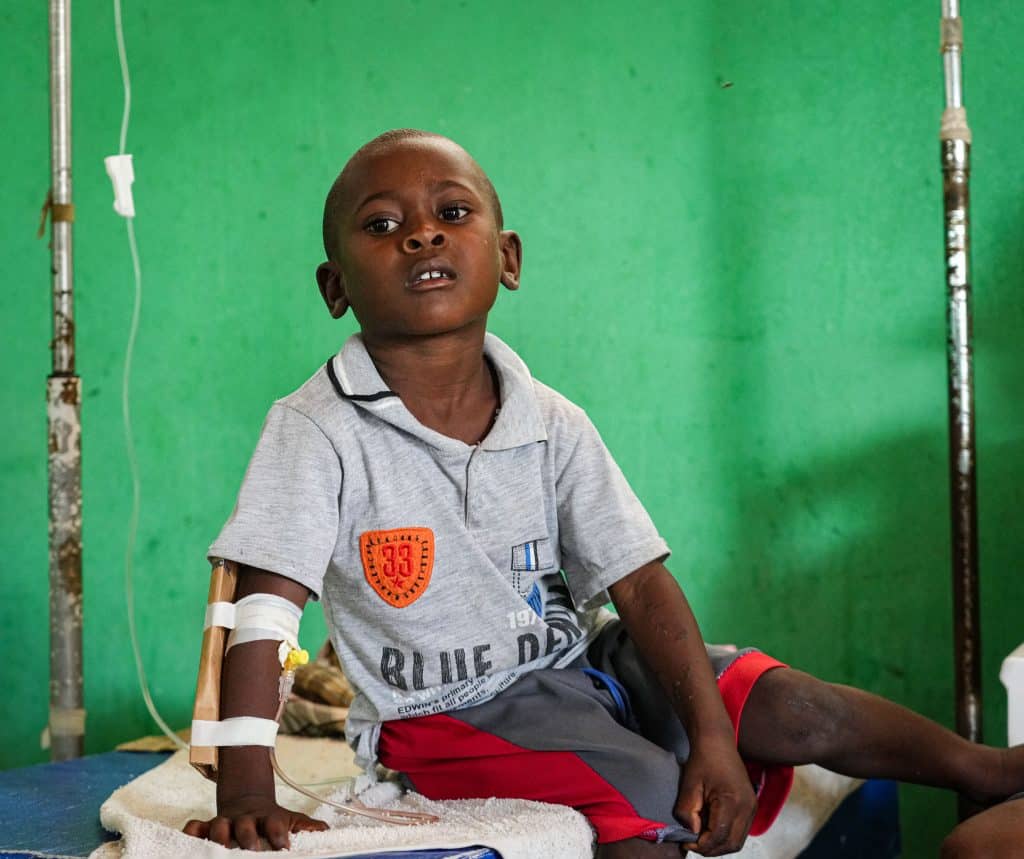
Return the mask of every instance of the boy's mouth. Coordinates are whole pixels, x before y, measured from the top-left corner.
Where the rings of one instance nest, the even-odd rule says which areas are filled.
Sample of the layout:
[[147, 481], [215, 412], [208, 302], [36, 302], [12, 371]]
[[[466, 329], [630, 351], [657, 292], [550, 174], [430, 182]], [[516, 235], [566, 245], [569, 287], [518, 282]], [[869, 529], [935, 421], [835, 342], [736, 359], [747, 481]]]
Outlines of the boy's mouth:
[[407, 283], [408, 288], [422, 290], [451, 284], [457, 278], [457, 274], [447, 262], [437, 259], [422, 261], [414, 266], [410, 273]]

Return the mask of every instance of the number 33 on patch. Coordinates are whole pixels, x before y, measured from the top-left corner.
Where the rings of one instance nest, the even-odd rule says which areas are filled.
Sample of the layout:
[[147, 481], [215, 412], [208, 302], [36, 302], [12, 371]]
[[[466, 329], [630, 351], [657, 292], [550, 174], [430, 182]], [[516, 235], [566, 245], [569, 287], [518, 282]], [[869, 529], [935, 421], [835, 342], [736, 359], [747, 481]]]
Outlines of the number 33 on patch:
[[431, 578], [434, 556], [434, 536], [431, 529], [420, 527], [394, 529], [363, 532], [359, 538], [361, 560], [367, 582], [384, 601], [397, 608], [404, 608], [417, 600], [425, 591]]

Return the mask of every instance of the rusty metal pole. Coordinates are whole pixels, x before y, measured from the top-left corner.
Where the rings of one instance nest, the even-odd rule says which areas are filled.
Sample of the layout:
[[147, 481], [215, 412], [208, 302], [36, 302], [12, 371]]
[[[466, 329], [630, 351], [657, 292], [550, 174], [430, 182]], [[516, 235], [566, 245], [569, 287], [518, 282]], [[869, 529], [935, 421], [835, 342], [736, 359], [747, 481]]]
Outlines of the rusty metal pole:
[[80, 378], [75, 374], [72, 235], [73, 213], [71, 172], [71, 0], [49, 0], [50, 55], [51, 188], [50, 192], [52, 300], [53, 316], [52, 371], [47, 381], [49, 512], [50, 703], [48, 727], [52, 760], [63, 760], [83, 755], [85, 714], [83, 703], [82, 637], [81, 488]]
[[[982, 739], [981, 652], [979, 608], [978, 547], [976, 489], [975, 408], [972, 346], [971, 291], [969, 272], [969, 190], [971, 133], [963, 103], [961, 58], [963, 42], [959, 0], [942, 0], [941, 40], [946, 98], [940, 131], [944, 203], [947, 310], [948, 397], [952, 540], [952, 569], [954, 604], [954, 641], [956, 672], [956, 729], [963, 737], [979, 743]], [[970, 812], [969, 804], [961, 798], [961, 816]]]

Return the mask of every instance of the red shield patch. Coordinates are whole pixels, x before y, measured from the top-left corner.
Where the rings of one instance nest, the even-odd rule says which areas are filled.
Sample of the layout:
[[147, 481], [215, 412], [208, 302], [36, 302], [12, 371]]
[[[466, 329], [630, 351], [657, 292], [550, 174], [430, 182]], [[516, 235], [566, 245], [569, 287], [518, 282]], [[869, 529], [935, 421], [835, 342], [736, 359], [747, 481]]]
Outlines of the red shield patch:
[[425, 592], [431, 578], [434, 555], [434, 536], [431, 529], [419, 527], [364, 532], [360, 536], [360, 554], [366, 580], [378, 595], [393, 607], [402, 608], [411, 604]]

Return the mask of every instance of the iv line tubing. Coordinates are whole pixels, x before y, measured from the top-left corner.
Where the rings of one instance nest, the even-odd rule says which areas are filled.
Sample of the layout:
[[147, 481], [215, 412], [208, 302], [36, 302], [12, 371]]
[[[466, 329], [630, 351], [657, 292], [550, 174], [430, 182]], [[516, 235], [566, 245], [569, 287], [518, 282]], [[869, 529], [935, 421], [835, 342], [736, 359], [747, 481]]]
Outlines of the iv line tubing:
[[[371, 808], [355, 798], [347, 802], [338, 802], [319, 795], [292, 780], [281, 768], [276, 758], [276, 748], [270, 747], [268, 751], [273, 770], [280, 780], [296, 791], [323, 804], [353, 815], [360, 816], [396, 825], [415, 825], [438, 822], [439, 818], [433, 814], [421, 812], [408, 812], [400, 810]], [[284, 691], [279, 701], [274, 720], [279, 723], [282, 716], [287, 698], [287, 691]], [[283, 689], [290, 690], [291, 680]]]
[[114, 0], [115, 29], [124, 93], [124, 100], [122, 120], [119, 142], [119, 154], [125, 154], [127, 134], [131, 108], [131, 85], [124, 36], [121, 4], [121, 0]]
[[135, 294], [129, 336], [126, 350], [122, 383], [122, 412], [127, 456], [131, 473], [132, 491], [132, 507], [125, 556], [125, 593], [128, 612], [129, 630], [138, 679], [144, 700], [149, 713], [165, 735], [180, 748], [187, 748], [187, 744], [175, 734], [160, 715], [152, 699], [144, 668], [138, 640], [135, 618], [133, 562], [141, 501], [141, 491], [138, 464], [131, 424], [130, 401], [130, 382], [132, 362], [139, 323], [141, 304], [141, 269], [132, 218], [125, 218], [135, 277]]
[[[125, 553], [125, 591], [130, 637], [137, 675], [144, 701], [151, 716], [164, 734], [180, 748], [187, 748], [187, 744], [171, 730], [157, 710], [149, 689], [139, 646], [135, 617], [133, 560], [138, 530], [141, 499], [141, 490], [138, 464], [131, 424], [130, 397], [130, 383], [133, 357], [140, 320], [142, 288], [141, 266], [134, 229], [134, 219], [128, 216], [125, 220], [132, 261], [135, 287], [133, 307], [122, 378], [122, 412], [126, 451], [132, 483], [132, 504]], [[120, 0], [114, 0], [114, 22], [124, 94], [124, 104], [119, 141], [119, 154], [125, 154], [131, 104], [131, 84], [125, 44]]]

